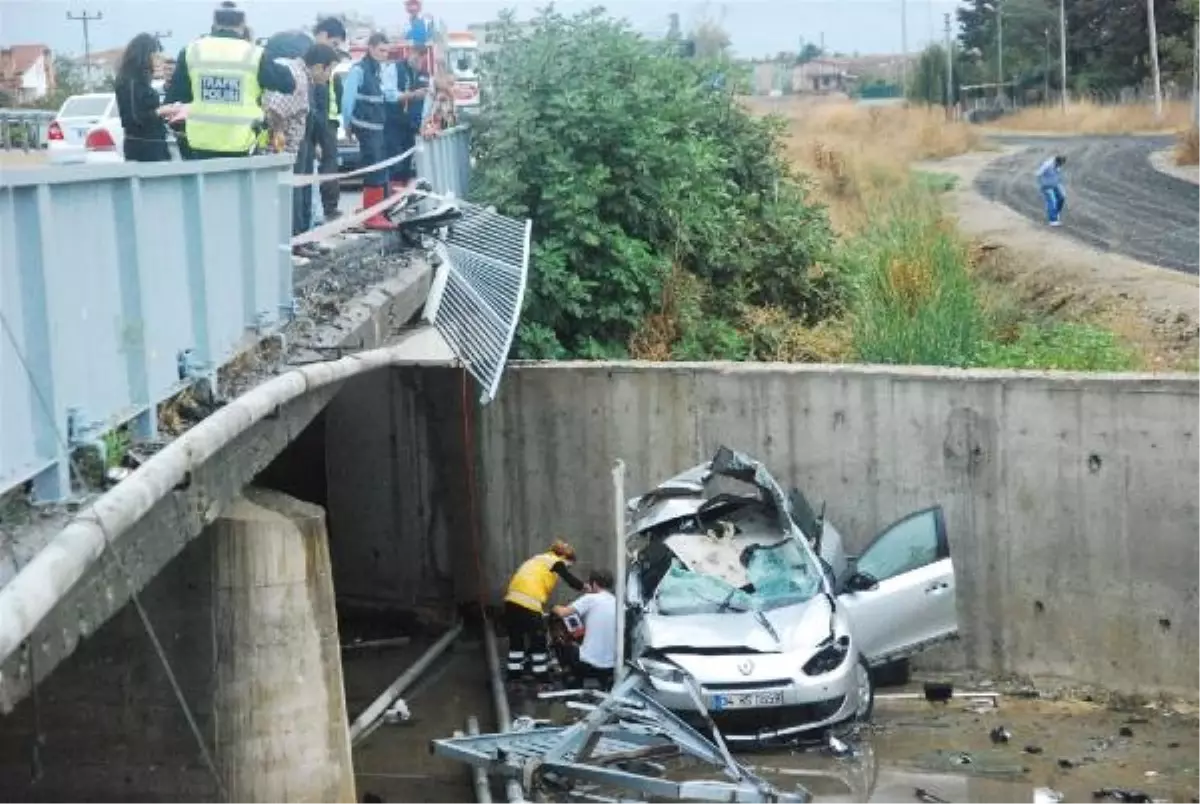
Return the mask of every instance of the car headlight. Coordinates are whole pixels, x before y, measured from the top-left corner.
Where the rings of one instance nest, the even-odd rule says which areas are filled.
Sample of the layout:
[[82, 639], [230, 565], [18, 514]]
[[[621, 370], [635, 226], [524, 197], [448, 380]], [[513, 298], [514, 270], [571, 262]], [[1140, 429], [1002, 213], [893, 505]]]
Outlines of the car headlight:
[[639, 663], [640, 667], [646, 674], [655, 679], [668, 682], [678, 681], [680, 676], [680, 671], [678, 667], [671, 663], [651, 658], [642, 658]]
[[848, 636], [843, 636], [835, 640], [828, 640], [820, 646], [819, 650], [803, 665], [802, 669], [805, 674], [811, 676], [820, 675], [831, 672], [839, 667], [845, 660], [849, 652], [850, 641]]

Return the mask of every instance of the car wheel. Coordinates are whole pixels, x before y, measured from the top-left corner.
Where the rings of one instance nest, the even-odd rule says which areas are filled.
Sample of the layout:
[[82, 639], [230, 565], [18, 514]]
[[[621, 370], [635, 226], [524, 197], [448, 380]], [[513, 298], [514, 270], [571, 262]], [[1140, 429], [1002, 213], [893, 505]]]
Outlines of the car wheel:
[[852, 720], [859, 722], [865, 722], [870, 720], [873, 710], [875, 693], [873, 677], [865, 660], [860, 654], [853, 676], [853, 688], [851, 693], [854, 697], [856, 703]]

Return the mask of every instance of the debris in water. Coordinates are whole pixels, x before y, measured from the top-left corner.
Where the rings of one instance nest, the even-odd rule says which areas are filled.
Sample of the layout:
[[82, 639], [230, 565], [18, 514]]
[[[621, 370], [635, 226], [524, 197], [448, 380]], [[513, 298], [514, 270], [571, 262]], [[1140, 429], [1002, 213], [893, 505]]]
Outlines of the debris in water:
[[918, 788], [914, 789], [914, 794], [918, 801], [925, 802], [928, 804], [948, 804], [947, 800], [942, 798], [931, 792], [923, 788]]
[[1158, 771], [1150, 770], [1144, 773], [1145, 778], [1153, 778], [1159, 775]]
[[1147, 794], [1139, 790], [1119, 788], [1102, 788], [1093, 792], [1093, 799], [1097, 801], [1111, 801], [1123, 804], [1150, 804], [1152, 798]]
[[1033, 790], [1033, 800], [1034, 804], [1057, 804], [1063, 801], [1064, 795], [1060, 792], [1048, 787], [1040, 787]]
[[1134, 736], [1134, 731], [1128, 726], [1122, 726], [1119, 730], [1118, 734], [1122, 737], [1130, 738]]
[[945, 682], [924, 682], [924, 694], [925, 700], [931, 703], [947, 703], [953, 696], [953, 684]]
[[828, 745], [831, 752], [835, 757], [844, 757], [853, 753], [853, 749], [846, 743], [831, 733], [828, 736]]
[[972, 764], [973, 759], [969, 753], [961, 752], [952, 759], [953, 764], [964, 765]]
[[1062, 769], [1070, 769], [1076, 767], [1076, 763], [1072, 760], [1067, 758], [1059, 758], [1057, 761], [1058, 767]]
[[1176, 741], [1168, 742], [1166, 747], [1169, 749], [1176, 749], [1180, 747], [1180, 742]]
[[1044, 749], [1042, 747], [1035, 745], [1031, 744], [1025, 746], [1023, 750], [1028, 754], [1035, 755], [1042, 754]]
[[383, 713], [383, 721], [389, 724], [395, 724], [405, 722], [411, 719], [411, 713], [404, 698], [399, 698]]
[[991, 741], [995, 744], [1008, 743], [1012, 736], [1012, 734], [1005, 726], [1001, 725], [991, 730], [989, 734]]

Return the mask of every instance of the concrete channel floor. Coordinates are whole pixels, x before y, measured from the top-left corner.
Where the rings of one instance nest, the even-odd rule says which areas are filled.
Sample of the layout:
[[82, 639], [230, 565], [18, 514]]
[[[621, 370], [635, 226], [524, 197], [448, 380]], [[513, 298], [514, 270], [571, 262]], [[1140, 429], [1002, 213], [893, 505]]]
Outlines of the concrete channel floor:
[[[1134, 704], [1118, 710], [1084, 700], [1031, 700], [1003, 694], [998, 708], [977, 711], [962, 698], [943, 705], [914, 701], [878, 700], [872, 724], [863, 732], [862, 740], [870, 746], [873, 761], [839, 769], [843, 778], [809, 776], [811, 771], [827, 772], [844, 762], [819, 751], [777, 750], [744, 753], [740, 756], [783, 790], [803, 783], [818, 801], [921, 801], [915, 792], [919, 787], [941, 800], [957, 802], [1033, 802], [1034, 788], [1049, 787], [1063, 794], [1065, 801], [1092, 801], [1094, 792], [1104, 787], [1143, 791], [1157, 801], [1192, 802], [1198, 797], [1197, 758], [1200, 747], [1196, 710], [1178, 711], [1159, 704]], [[382, 727], [356, 747], [354, 756], [359, 798], [369, 791], [387, 801], [467, 801], [473, 798], [466, 767], [430, 756], [429, 739], [450, 735], [471, 714], [478, 715], [484, 732], [494, 727], [481, 646], [474, 638], [465, 638], [404, 696], [414, 716], [408, 724]], [[360, 711], [432, 642], [432, 637], [389, 652], [346, 658], [344, 669], [351, 717]], [[571, 716], [565, 707], [513, 700], [513, 713], [565, 720]], [[1007, 743], [993, 743], [990, 733], [1000, 725], [1013, 735]], [[905, 688], [879, 689], [880, 694], [921, 690], [918, 683]], [[846, 780], [867, 788], [851, 789]], [[964, 681], [957, 689], [972, 688]]]

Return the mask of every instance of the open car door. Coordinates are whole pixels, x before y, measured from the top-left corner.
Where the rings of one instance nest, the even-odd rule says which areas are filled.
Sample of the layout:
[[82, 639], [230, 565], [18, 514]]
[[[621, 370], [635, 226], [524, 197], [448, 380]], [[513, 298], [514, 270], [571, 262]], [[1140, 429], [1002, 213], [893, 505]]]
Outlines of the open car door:
[[957, 633], [955, 578], [942, 508], [932, 507], [909, 515], [885, 529], [849, 567], [838, 585], [838, 601], [847, 613], [852, 636], [869, 665], [876, 666], [911, 655], [933, 644], [953, 638]]

